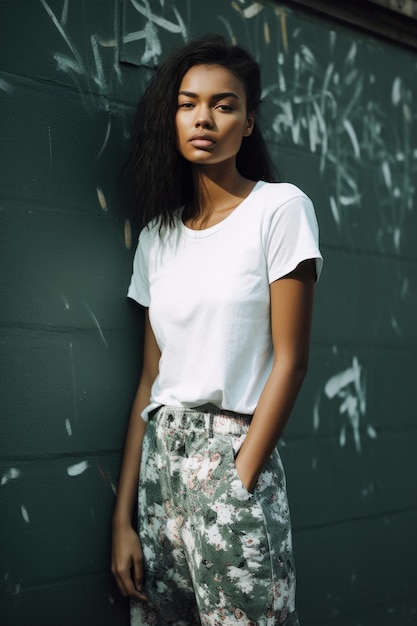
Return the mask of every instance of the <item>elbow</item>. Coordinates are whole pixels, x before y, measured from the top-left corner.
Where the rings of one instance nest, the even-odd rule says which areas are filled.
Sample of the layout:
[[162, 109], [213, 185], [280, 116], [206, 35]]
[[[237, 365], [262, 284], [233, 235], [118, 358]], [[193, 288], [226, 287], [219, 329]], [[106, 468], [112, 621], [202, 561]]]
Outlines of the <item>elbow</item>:
[[284, 372], [290, 378], [297, 382], [301, 385], [306, 377], [308, 370], [308, 356], [303, 357], [289, 358], [277, 358], [275, 365], [278, 371]]
[[304, 379], [306, 376], [308, 372], [308, 360], [303, 366], [300, 373], [301, 376], [301, 380], [304, 381]]
[[300, 385], [302, 384], [307, 374], [308, 370], [308, 360], [305, 361], [299, 362], [298, 362], [294, 364], [292, 369], [294, 377], [299, 381]]
[[298, 358], [295, 362], [295, 369], [298, 371], [300, 376], [304, 379], [307, 374], [308, 370], [309, 360], [309, 356], [310, 355], [306, 354], [301, 357]]

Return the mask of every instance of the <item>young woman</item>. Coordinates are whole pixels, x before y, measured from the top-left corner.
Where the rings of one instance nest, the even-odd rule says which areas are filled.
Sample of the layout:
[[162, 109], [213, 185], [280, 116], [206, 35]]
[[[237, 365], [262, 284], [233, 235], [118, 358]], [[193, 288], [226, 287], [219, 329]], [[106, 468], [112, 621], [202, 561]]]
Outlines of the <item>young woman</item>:
[[[129, 423], [113, 522], [113, 572], [123, 595], [132, 597], [131, 624], [218, 625], [296, 625], [295, 576], [284, 473], [276, 445], [288, 419], [307, 369], [314, 286], [321, 269], [317, 224], [312, 203], [303, 192], [292, 184], [271, 183], [271, 168], [257, 122], [261, 91], [259, 67], [247, 52], [214, 35], [191, 42], [164, 63], [142, 99], [138, 119], [136, 171], [140, 205], [145, 228], [141, 231], [128, 295], [146, 308], [143, 368]], [[139, 472], [138, 537], [132, 526]]]

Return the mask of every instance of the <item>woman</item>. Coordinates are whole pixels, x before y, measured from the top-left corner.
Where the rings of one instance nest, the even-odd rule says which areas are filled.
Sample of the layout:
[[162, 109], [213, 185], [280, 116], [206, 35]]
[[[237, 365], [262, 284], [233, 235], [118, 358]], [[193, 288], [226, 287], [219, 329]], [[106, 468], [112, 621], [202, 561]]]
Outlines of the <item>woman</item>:
[[[298, 624], [294, 603], [295, 576], [284, 474], [276, 445], [291, 412], [307, 369], [314, 286], [321, 269], [317, 224], [311, 201], [294, 185], [264, 182], [272, 179], [271, 167], [256, 120], [261, 92], [259, 67], [247, 52], [214, 35], [191, 42], [164, 63], [142, 99], [138, 119], [136, 174], [145, 228], [141, 231], [128, 295], [146, 308], [143, 369], [133, 406], [128, 429], [113, 522], [113, 571], [122, 594], [132, 596], [131, 624], [213, 625], [218, 624]], [[139, 471], [138, 536], [132, 526]]]

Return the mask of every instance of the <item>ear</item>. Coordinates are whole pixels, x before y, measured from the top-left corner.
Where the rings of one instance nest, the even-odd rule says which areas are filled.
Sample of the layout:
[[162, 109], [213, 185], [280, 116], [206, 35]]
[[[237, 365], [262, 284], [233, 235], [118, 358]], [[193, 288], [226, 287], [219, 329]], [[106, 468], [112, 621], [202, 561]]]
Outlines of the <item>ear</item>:
[[251, 135], [254, 127], [255, 121], [255, 116], [254, 112], [250, 112], [247, 117], [246, 126], [244, 130], [243, 136], [246, 137]]

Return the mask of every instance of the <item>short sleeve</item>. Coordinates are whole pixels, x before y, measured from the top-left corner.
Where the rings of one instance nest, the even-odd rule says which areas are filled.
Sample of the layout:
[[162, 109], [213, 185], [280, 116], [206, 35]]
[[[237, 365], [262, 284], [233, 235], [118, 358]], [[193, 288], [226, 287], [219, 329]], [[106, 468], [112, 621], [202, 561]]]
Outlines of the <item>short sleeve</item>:
[[265, 249], [267, 262], [269, 284], [293, 271], [303, 260], [314, 259], [316, 264], [316, 280], [318, 280], [321, 272], [323, 261], [319, 248], [319, 229], [313, 205], [310, 199], [300, 191], [299, 195], [288, 200], [272, 212], [265, 237], [266, 241]]
[[127, 296], [142, 305], [149, 308], [150, 302], [149, 275], [148, 269], [149, 267], [149, 232], [146, 227], [140, 234], [137, 248], [135, 254], [133, 264], [133, 271], [130, 284], [128, 290]]

